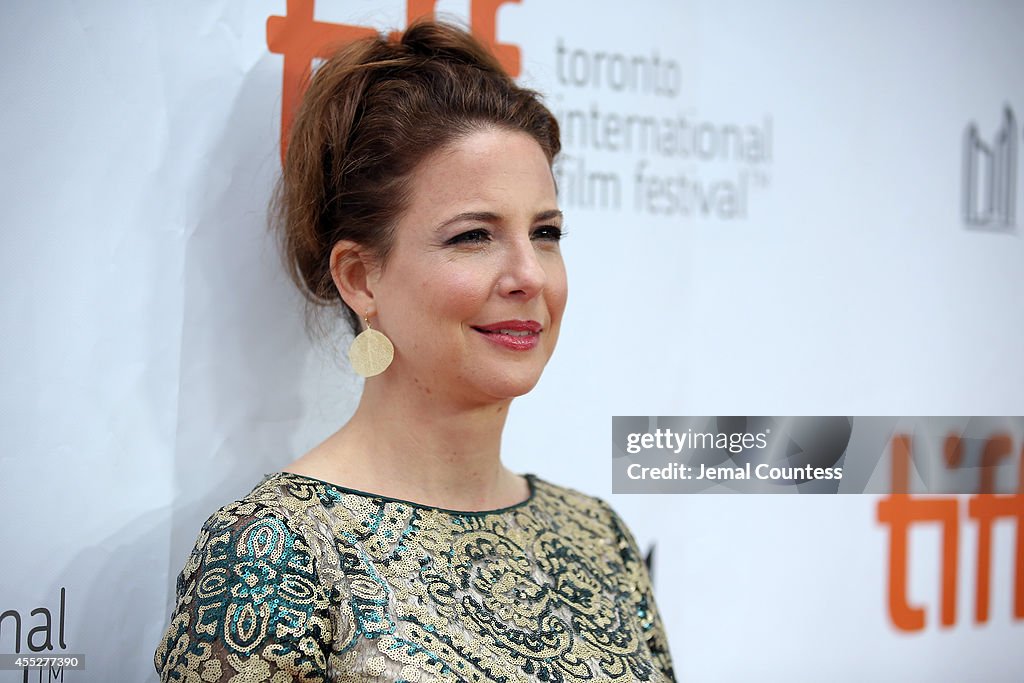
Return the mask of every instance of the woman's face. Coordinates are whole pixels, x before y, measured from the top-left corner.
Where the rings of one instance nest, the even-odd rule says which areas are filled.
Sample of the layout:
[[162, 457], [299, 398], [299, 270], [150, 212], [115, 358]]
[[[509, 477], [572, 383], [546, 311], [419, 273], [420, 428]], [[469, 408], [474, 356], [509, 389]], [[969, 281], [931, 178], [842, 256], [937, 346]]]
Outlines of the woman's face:
[[555, 347], [567, 295], [566, 275], [559, 245], [562, 221], [549, 164], [539, 145], [528, 134], [494, 128], [476, 132], [425, 158], [413, 175], [409, 207], [396, 227], [393, 246], [385, 266], [369, 274], [379, 328], [395, 343], [395, 361], [385, 375], [408, 382], [423, 393], [469, 405], [492, 403], [524, 394], [535, 385]]

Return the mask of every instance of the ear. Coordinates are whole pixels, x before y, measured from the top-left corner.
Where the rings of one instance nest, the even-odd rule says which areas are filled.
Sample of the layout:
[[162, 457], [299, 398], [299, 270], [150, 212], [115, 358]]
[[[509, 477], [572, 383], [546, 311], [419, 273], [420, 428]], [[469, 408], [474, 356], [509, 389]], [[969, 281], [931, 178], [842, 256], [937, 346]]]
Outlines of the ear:
[[335, 244], [330, 255], [330, 268], [333, 281], [341, 297], [360, 317], [376, 315], [376, 306], [374, 298], [373, 287], [379, 268], [376, 260], [366, 248], [350, 240], [343, 240]]

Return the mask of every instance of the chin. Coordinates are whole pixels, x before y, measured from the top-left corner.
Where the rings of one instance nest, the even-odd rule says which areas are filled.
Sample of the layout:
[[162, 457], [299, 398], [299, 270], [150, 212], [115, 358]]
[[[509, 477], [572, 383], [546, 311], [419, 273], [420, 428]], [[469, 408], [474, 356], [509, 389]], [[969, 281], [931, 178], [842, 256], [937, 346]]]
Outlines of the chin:
[[489, 387], [488, 393], [496, 399], [501, 400], [508, 400], [522, 396], [528, 393], [536, 386], [540, 379], [540, 375], [536, 374], [528, 377], [509, 377], [494, 383]]

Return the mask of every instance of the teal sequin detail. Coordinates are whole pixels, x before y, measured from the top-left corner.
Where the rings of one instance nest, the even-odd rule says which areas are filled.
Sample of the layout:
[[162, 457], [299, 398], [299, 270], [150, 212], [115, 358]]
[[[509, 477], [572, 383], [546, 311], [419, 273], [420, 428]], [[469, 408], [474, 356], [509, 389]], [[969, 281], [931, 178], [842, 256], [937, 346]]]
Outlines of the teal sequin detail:
[[673, 679], [671, 660], [642, 557], [621, 520], [601, 501], [531, 478], [531, 499], [499, 511], [467, 513], [444, 510], [359, 492], [295, 474], [270, 475], [247, 497], [220, 510], [208, 520], [178, 581], [178, 603], [154, 660], [163, 680], [264, 681], [276, 675], [293, 681], [416, 681], [500, 683], [603, 681], [664, 683]]

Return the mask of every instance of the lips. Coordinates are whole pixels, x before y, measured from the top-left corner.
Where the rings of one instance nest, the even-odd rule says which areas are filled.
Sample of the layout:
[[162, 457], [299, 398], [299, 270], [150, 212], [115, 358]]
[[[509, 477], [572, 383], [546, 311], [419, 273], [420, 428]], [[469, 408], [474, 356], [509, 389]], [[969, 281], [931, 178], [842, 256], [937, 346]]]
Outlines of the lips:
[[488, 340], [505, 348], [520, 351], [530, 350], [539, 343], [539, 335], [543, 328], [539, 322], [531, 320], [508, 320], [490, 324], [471, 327], [476, 331], [480, 333]]

